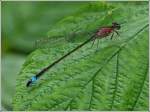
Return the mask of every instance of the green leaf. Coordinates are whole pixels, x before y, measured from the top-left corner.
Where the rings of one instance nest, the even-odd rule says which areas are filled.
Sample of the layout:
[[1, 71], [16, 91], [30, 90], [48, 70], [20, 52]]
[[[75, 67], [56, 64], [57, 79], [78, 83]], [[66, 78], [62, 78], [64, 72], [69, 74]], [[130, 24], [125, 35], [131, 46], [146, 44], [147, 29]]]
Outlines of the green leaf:
[[[68, 19], [68, 17], [59, 22], [56, 26], [49, 31], [49, 36], [65, 35], [63, 27], [66, 28], [66, 31], [69, 35], [71, 27], [72, 29], [75, 24], [71, 26], [72, 20], [80, 23], [81, 27], [79, 28], [83, 34], [77, 33], [76, 37], [83, 37], [87, 38], [88, 34], [87, 32], [97, 28], [102, 25], [111, 23], [110, 17], [115, 20], [121, 22], [122, 18], [128, 22], [121, 27], [120, 33], [120, 37], [114, 36], [113, 40], [110, 40], [109, 37], [105, 39], [101, 39], [98, 47], [95, 41], [95, 45], [91, 49], [92, 42], [90, 42], [54, 66], [49, 70], [38, 80], [36, 84], [31, 87], [27, 88], [26, 84], [30, 77], [33, 76], [44, 68], [80, 44], [81, 39], [75, 43], [70, 43], [52, 48], [39, 49], [35, 51], [29, 56], [24, 64], [17, 81], [16, 93], [14, 99], [13, 106], [14, 104], [14, 110], [148, 110], [148, 17], [147, 4], [137, 5], [139, 4], [133, 4], [129, 5], [128, 3], [120, 4], [117, 6], [113, 3], [108, 5], [106, 4], [100, 4], [96, 5], [95, 3], [81, 10], [84, 10], [80, 12], [76, 18], [76, 15]], [[90, 17], [90, 22], [86, 22], [85, 16]], [[99, 12], [102, 19], [95, 19], [97, 16]], [[137, 13], [145, 8], [144, 13]], [[125, 10], [124, 5], [130, 8]], [[130, 19], [128, 14], [128, 13], [130, 13]], [[88, 15], [93, 14], [92, 17]], [[68, 26], [64, 25], [68, 24]]]

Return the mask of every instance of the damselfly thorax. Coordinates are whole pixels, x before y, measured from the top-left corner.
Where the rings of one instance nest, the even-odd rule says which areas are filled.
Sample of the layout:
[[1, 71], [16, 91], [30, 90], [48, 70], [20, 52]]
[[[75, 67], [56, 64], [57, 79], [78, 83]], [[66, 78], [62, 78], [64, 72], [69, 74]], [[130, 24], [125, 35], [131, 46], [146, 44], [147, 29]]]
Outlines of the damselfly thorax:
[[116, 31], [119, 30], [121, 28], [120, 24], [116, 23], [112, 23], [112, 26], [104, 27], [100, 28], [96, 33], [96, 35], [98, 39], [106, 37], [114, 33], [115, 31], [118, 35], [119, 33]]
[[101, 28], [96, 34], [98, 38], [103, 38], [110, 35], [113, 31], [112, 28]]

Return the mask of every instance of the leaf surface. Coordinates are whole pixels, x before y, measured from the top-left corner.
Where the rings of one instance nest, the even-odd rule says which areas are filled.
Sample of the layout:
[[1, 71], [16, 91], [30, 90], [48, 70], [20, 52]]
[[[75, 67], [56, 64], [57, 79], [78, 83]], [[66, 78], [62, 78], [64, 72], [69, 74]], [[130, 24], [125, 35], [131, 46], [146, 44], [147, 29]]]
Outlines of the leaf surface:
[[[148, 22], [147, 5], [143, 4], [142, 5], [134, 4], [130, 5], [128, 10], [130, 14], [130, 19], [127, 10], [123, 7], [119, 7], [123, 5], [118, 3], [118, 7], [112, 3], [108, 5], [106, 4], [91, 4], [83, 9], [79, 14], [75, 15], [68, 19], [68, 17], [59, 22], [56, 26], [49, 31], [49, 36], [56, 36], [61, 34], [65, 36], [63, 28], [67, 29], [66, 31], [69, 35], [71, 27], [72, 28], [76, 26], [72, 25], [72, 21], [75, 21], [81, 25], [79, 29], [81, 33], [77, 33], [76, 38], [79, 38], [78, 41], [55, 47], [49, 48], [39, 49], [35, 51], [29, 56], [24, 64], [19, 76], [17, 82], [16, 94], [14, 98], [14, 110], [148, 110]], [[98, 47], [97, 44], [98, 40], [91, 49], [92, 42], [90, 42], [57, 64], [49, 70], [38, 80], [36, 84], [31, 87], [27, 88], [26, 85], [27, 80], [32, 76], [33, 76], [42, 69], [68, 52], [77, 46], [82, 42], [82, 37], [85, 38], [84, 40], [90, 36], [87, 32], [96, 29], [100, 26], [104, 24], [109, 24], [111, 22], [110, 17], [115, 20], [120, 21], [123, 19], [129, 21], [122, 26], [120, 31], [120, 35], [118, 38], [115, 34], [113, 41], [108, 38], [100, 40]], [[86, 20], [85, 16], [90, 18], [91, 23]], [[136, 13], [142, 11], [145, 7], [144, 13]], [[132, 5], [136, 11], [132, 11]], [[92, 14], [92, 16], [88, 15]]]

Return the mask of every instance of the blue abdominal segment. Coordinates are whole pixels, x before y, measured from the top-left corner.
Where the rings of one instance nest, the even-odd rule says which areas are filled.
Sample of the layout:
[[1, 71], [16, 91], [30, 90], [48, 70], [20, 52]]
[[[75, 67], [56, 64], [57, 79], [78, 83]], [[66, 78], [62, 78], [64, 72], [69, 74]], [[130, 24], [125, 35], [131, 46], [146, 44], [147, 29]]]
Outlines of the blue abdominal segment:
[[36, 75], [35, 77], [34, 75], [31, 79], [32, 83], [35, 83], [37, 79]]
[[35, 76], [31, 77], [31, 79], [27, 82], [26, 86], [28, 87], [36, 82], [37, 78], [38, 77]]

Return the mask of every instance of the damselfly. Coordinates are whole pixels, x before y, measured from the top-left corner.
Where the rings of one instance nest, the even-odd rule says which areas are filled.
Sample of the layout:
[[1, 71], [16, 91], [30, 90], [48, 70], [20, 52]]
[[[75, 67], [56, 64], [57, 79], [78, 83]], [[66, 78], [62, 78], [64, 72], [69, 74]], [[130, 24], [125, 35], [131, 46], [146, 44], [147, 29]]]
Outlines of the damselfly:
[[117, 30], [119, 30], [121, 28], [121, 24], [120, 24], [116, 22], [113, 22], [111, 26], [107, 26], [99, 28], [91, 37], [81, 44], [79, 45], [75, 48], [63, 56], [61, 57], [57, 60], [52, 63], [46, 67], [44, 68], [38, 73], [29, 80], [26, 85], [28, 87], [34, 83], [35, 81], [36, 83], [36, 80], [40, 77], [47, 71], [62, 60], [77, 50], [86, 44], [91, 41], [93, 41], [93, 42], [92, 46], [97, 38], [98, 39], [104, 38], [111, 35], [111, 39], [112, 39], [115, 32], [118, 36], [119, 34]]

